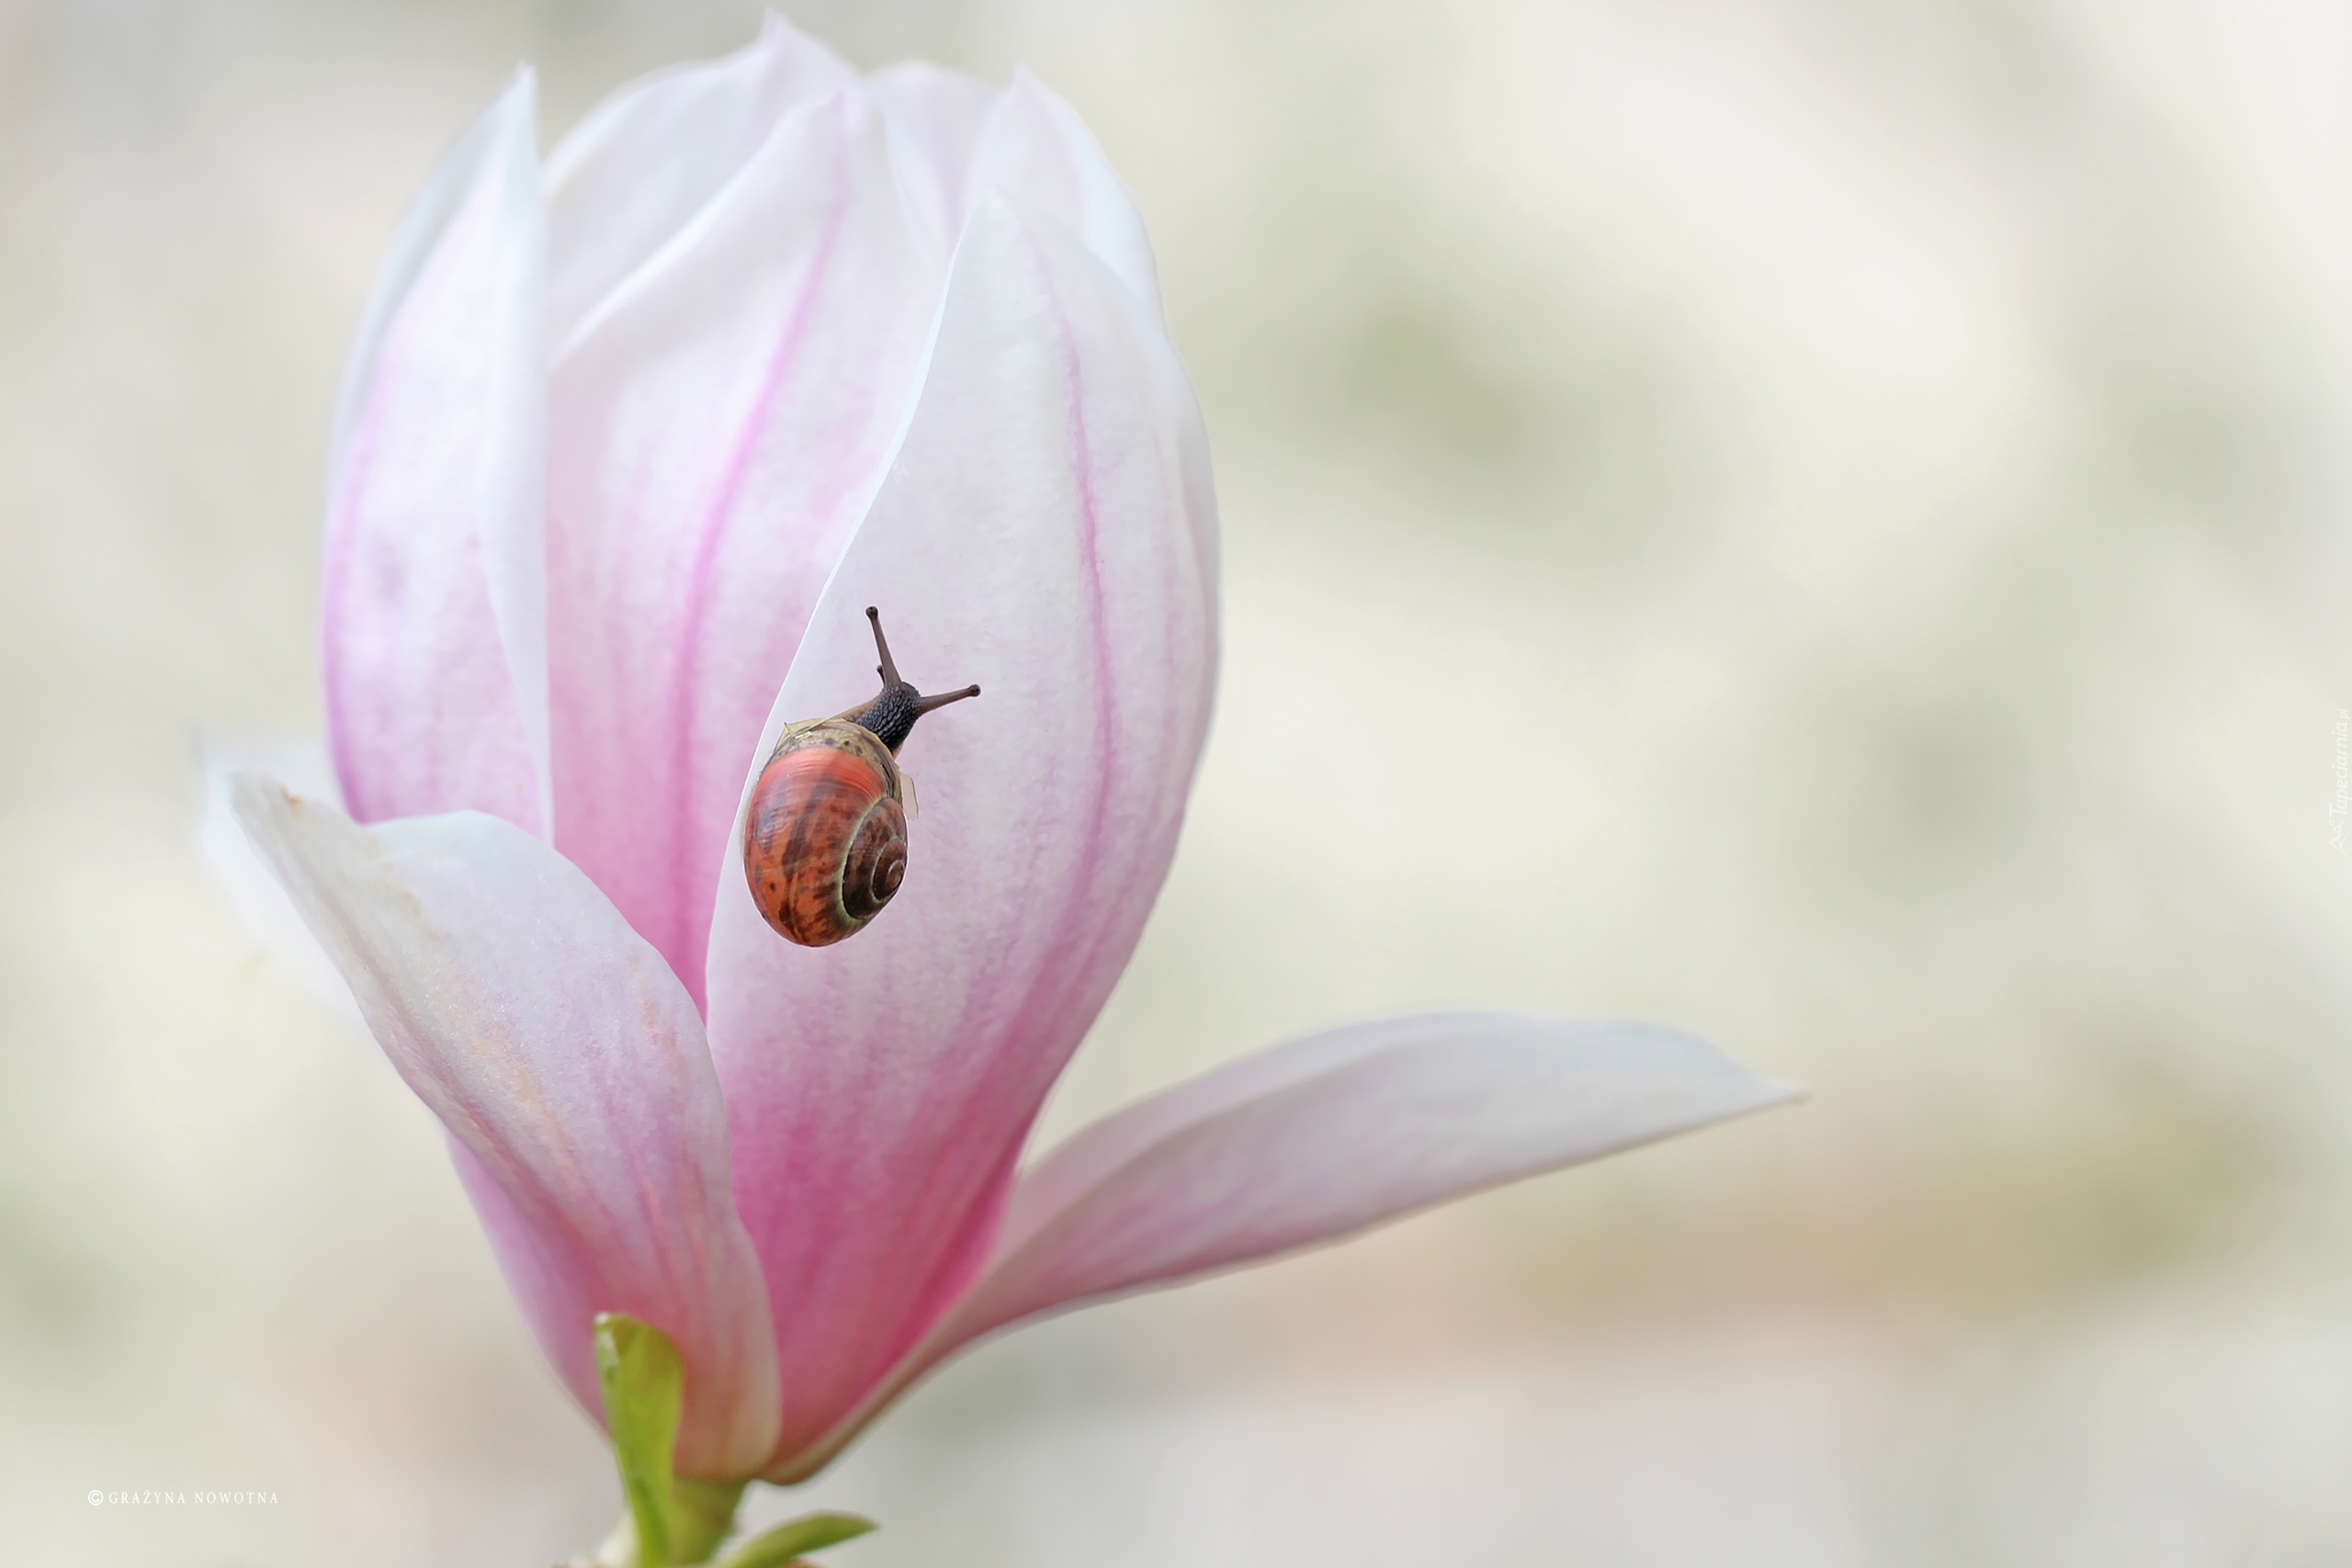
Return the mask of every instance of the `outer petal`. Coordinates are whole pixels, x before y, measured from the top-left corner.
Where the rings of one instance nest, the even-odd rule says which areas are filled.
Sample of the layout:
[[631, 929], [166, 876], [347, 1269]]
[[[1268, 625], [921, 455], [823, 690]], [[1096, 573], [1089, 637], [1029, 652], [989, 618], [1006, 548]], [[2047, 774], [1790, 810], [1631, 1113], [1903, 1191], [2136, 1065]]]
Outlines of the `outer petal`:
[[525, 73], [458, 139], [406, 218], [368, 308], [345, 379], [337, 423], [323, 584], [323, 662], [331, 745], [346, 799], [360, 820], [477, 807], [543, 834], [547, 820], [545, 604], [541, 488], [545, 391], [542, 339], [542, 229], [530, 75]]
[[560, 348], [614, 289], [652, 257], [742, 170], [792, 108], [854, 83], [855, 73], [833, 53], [771, 14], [754, 44], [725, 59], [659, 72], [629, 84], [602, 104], [568, 134], [548, 159], [550, 336]]
[[1606, 1155], [1790, 1099], [1792, 1091], [1758, 1077], [1695, 1038], [1652, 1025], [1589, 1022], [1504, 1012], [1454, 1012], [1383, 1020], [1320, 1032], [1245, 1058], [1103, 1120], [1055, 1151], [1018, 1184], [985, 1275], [863, 1409], [779, 1479], [813, 1472], [887, 1399], [958, 1348], [999, 1327], [1083, 1301], [1178, 1281], [1328, 1240], [1504, 1181]]
[[872, 494], [911, 400], [944, 273], [899, 197], [881, 116], [854, 87], [802, 103], [666, 250], [611, 297], [559, 360], [554, 376], [549, 545], [558, 842], [667, 958], [699, 999], [717, 879], [758, 733], [842, 545]]
[[919, 407], [873, 508], [848, 547], [768, 723], [834, 711], [871, 692], [873, 654], [861, 606], [881, 605], [899, 667], [919, 684], [982, 683], [984, 696], [924, 720], [903, 753], [923, 785], [906, 879], [892, 906], [853, 941], [817, 951], [786, 944], [754, 909], [739, 865], [721, 876], [710, 964], [712, 1045], [737, 1142], [737, 1194], [766, 1270], [784, 1357], [786, 1456], [831, 1426], [955, 1298], [979, 1262], [1023, 1139], [1043, 1097], [1125, 965], [1168, 865], [1206, 721], [1214, 672], [1215, 604], [1202, 547], [1212, 527], [1198, 416], [1154, 318], [1073, 236], [993, 197], [982, 200], [962, 243]]
[[504, 1269], [548, 1356], [585, 1409], [602, 1409], [590, 1341], [594, 1314], [623, 1310], [662, 1327], [679, 1345], [688, 1376], [678, 1464], [688, 1474], [739, 1476], [756, 1467], [773, 1445], [776, 1371], [758, 1264], [730, 1201], [726, 1121], [695, 1009], [666, 966], [576, 869], [538, 841], [501, 820], [472, 813], [388, 822], [371, 831], [254, 773], [234, 784], [237, 809], [255, 843], [349, 983], [363, 1015], [400, 1074], [444, 1122]]

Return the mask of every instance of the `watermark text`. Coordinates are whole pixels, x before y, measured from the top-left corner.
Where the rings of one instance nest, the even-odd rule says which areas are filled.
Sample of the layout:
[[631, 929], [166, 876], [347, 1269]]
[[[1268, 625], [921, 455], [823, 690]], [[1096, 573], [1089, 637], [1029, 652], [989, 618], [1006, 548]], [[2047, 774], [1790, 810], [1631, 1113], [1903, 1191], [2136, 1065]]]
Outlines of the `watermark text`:
[[2335, 791], [2328, 807], [2329, 843], [2340, 855], [2346, 853], [2346, 819], [2352, 817], [2352, 709], [2339, 707], [2336, 712], [2334, 732], [2334, 763]]

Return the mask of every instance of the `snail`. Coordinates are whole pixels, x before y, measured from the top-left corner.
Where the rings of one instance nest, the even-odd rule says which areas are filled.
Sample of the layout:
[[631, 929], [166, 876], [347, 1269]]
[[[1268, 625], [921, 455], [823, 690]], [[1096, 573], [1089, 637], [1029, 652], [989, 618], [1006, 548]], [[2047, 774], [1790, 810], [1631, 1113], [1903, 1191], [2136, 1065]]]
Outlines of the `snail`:
[[752, 790], [741, 837], [744, 868], [754, 901], [770, 926], [791, 942], [812, 947], [830, 945], [861, 931], [894, 896], [904, 875], [910, 792], [895, 757], [919, 716], [979, 693], [978, 685], [927, 697], [899, 677], [873, 605], [865, 610], [877, 645], [882, 691], [871, 703], [835, 716], [786, 725]]

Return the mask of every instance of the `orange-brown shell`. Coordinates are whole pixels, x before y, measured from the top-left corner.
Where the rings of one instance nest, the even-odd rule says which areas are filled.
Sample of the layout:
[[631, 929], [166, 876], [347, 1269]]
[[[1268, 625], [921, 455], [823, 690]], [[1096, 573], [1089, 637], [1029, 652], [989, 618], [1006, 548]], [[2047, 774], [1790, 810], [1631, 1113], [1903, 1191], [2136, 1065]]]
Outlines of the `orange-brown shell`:
[[901, 775], [887, 747], [873, 733], [844, 718], [793, 726], [782, 736], [753, 787], [742, 834], [745, 873], [755, 902], [769, 924], [790, 942], [808, 946], [830, 945], [861, 930], [896, 893], [904, 872], [907, 828]]

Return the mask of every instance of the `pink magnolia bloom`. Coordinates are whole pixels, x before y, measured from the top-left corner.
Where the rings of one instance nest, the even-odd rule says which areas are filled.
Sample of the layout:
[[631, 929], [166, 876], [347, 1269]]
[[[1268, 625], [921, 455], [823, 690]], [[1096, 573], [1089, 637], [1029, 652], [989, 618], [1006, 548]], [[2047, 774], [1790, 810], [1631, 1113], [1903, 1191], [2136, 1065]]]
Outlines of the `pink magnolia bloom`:
[[[1208, 719], [1216, 659], [1216, 535], [1203, 428], [1160, 316], [1153, 262], [1131, 202], [1073, 112], [1025, 75], [1001, 91], [920, 64], [860, 78], [825, 50], [775, 23], [745, 52], [628, 86], [541, 161], [526, 74], [463, 134], [406, 219], [359, 333], [338, 422], [325, 571], [324, 660], [332, 750], [351, 817], [246, 774], [236, 806], [396, 1067], [438, 1117], [503, 1269], [550, 1361], [586, 1409], [599, 1409], [591, 1319], [621, 1311], [665, 1329], [686, 1368], [681, 1472], [790, 1481], [808, 1475], [924, 1370], [984, 1335], [1073, 1303], [1184, 1279], [1338, 1236], [1440, 1200], [1770, 1104], [1781, 1091], [1672, 1031], [1493, 1012], [1390, 1019], [1327, 1031], [1250, 1056], [1109, 1118], [1024, 1168], [1023, 1147], [1044, 1099], [1125, 965], [1169, 864]], [[987, 692], [919, 728], [905, 755], [925, 786], [902, 890], [869, 930], [824, 950], [780, 941], [752, 904], [736, 844], [746, 789], [783, 723], [836, 712], [872, 694], [865, 604], [882, 605], [899, 663], [916, 681]]]

